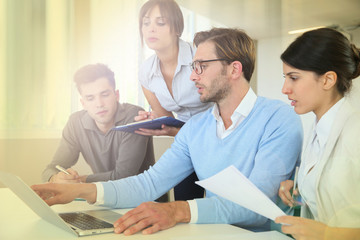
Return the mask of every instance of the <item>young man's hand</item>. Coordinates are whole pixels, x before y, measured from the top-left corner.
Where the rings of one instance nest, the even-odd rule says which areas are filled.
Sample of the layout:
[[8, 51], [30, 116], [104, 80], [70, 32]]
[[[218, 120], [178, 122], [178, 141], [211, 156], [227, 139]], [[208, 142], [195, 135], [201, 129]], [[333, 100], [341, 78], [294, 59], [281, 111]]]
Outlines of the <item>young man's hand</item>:
[[80, 177], [77, 171], [74, 170], [70, 168], [66, 169], [66, 170], [69, 174], [62, 172], [61, 171], [56, 174], [53, 175], [49, 180], [49, 182], [56, 183], [80, 183], [81, 181]]

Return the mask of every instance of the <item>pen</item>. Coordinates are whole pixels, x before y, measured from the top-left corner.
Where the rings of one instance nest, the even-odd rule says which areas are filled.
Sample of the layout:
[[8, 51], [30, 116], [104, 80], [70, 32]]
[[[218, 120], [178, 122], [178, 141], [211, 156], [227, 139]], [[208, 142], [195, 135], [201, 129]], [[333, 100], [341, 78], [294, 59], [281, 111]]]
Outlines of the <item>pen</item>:
[[297, 180], [299, 167], [297, 166], [295, 171], [294, 182], [292, 196], [293, 197], [295, 189], [296, 189], [297, 185]]
[[54, 166], [57, 167], [55, 168], [62, 172], [68, 175], [70, 175], [70, 173], [68, 172], [62, 167], [58, 165]]
[[74, 201], [87, 201], [85, 199], [81, 198], [75, 198]]

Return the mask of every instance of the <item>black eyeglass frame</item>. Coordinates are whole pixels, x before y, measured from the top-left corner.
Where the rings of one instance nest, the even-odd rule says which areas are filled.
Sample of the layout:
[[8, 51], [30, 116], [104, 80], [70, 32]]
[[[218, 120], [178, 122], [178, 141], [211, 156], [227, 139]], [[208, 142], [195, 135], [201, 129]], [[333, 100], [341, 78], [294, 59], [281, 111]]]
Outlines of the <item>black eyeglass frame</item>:
[[[222, 59], [218, 59], [202, 60], [198, 60], [194, 61], [188, 65], [190, 66], [192, 70], [194, 70], [197, 75], [201, 75], [203, 72], [203, 68], [201, 64], [203, 63], [217, 61], [229, 61], [226, 59], [220, 58]], [[198, 68], [196, 68], [196, 64], [199, 64], [200, 72], [197, 71]]]

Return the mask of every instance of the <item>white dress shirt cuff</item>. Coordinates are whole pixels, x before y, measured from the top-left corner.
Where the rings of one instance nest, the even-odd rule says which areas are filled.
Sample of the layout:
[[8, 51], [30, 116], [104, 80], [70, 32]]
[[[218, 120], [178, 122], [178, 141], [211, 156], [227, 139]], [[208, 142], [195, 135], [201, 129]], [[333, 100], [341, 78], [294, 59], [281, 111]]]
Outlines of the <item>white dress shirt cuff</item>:
[[198, 219], [198, 209], [196, 200], [189, 200], [186, 202], [188, 202], [190, 209], [191, 218], [189, 223], [197, 223]]
[[96, 202], [95, 201], [94, 205], [103, 205], [104, 203], [104, 189], [103, 185], [99, 182], [95, 182], [94, 185], [95, 183], [97, 191]]

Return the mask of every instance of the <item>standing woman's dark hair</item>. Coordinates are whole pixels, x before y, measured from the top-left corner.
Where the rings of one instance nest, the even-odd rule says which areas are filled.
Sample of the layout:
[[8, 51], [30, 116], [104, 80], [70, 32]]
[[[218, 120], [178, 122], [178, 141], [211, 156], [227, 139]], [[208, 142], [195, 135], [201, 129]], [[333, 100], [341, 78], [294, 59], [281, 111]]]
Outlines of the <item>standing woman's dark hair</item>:
[[322, 75], [329, 71], [334, 71], [337, 75], [337, 81], [336, 86], [339, 93], [343, 95], [349, 91], [352, 85], [352, 80], [360, 75], [360, 56], [359, 49], [353, 44], [341, 33], [333, 29], [327, 28], [322, 28], [307, 32], [296, 39], [285, 51], [281, 56], [281, 60], [285, 63], [297, 69], [308, 71], [312, 71], [319, 75]]
[[139, 15], [139, 28], [140, 36], [143, 43], [143, 33], [142, 35], [143, 19], [148, 11], [152, 9], [156, 6], [158, 6], [160, 10], [162, 16], [165, 17], [168, 22], [170, 26], [170, 30], [171, 32], [175, 32], [179, 39], [181, 37], [184, 27], [184, 21], [182, 13], [180, 8], [178, 4], [173, 0], [149, 0], [141, 7]]

